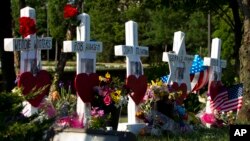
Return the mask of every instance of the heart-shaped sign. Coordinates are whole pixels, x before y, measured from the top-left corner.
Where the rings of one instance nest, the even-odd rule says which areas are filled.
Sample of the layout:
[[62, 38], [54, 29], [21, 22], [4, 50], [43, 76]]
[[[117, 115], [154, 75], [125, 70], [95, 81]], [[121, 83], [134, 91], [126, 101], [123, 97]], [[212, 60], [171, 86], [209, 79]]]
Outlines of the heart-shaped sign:
[[85, 73], [82, 73], [78, 74], [75, 78], [75, 88], [77, 92], [77, 93], [82, 100], [83, 102], [87, 103], [92, 101], [94, 97], [94, 91], [93, 87], [99, 85], [99, 78], [98, 74], [94, 73], [89, 74], [89, 75]]
[[49, 91], [49, 86], [51, 83], [51, 78], [50, 74], [46, 71], [45, 70], [41, 70], [35, 75], [37, 76], [32, 76], [34, 75], [30, 72], [25, 72], [21, 74], [18, 83], [18, 87], [21, 87], [22, 89], [22, 94], [25, 96], [29, 94], [30, 93], [35, 92], [39, 90], [42, 92], [38, 94], [30, 99], [27, 99], [28, 102], [34, 107], [38, 107], [43, 99], [45, 95], [47, 95]]
[[134, 92], [130, 94], [131, 97], [134, 101], [137, 106], [142, 100], [146, 92], [147, 88], [147, 78], [143, 75], [139, 76], [138, 79], [135, 75], [132, 75], [128, 76], [126, 84], [128, 88], [132, 90]]
[[179, 86], [178, 83], [174, 82], [173, 83], [170, 88], [170, 92], [181, 92], [181, 95], [176, 98], [176, 102], [178, 105], [182, 105], [184, 100], [186, 99], [187, 95], [187, 85], [185, 83], [181, 83]]
[[209, 94], [211, 97], [211, 99], [213, 99], [218, 95], [221, 90], [222, 90], [223, 86], [221, 82], [222, 81], [211, 81], [209, 87]]

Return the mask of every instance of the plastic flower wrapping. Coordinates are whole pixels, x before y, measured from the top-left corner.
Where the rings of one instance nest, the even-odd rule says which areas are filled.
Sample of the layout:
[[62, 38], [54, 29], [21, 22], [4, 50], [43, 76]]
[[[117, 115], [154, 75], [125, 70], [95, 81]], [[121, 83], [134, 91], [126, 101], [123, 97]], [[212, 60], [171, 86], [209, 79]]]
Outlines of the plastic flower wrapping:
[[175, 91], [171, 90], [171, 86], [170, 86], [165, 83], [160, 79], [156, 79], [155, 81], [150, 81], [152, 82], [148, 84], [148, 87], [142, 103], [139, 104], [139, 107], [137, 112], [136, 113], [136, 117], [141, 121], [147, 124], [149, 126], [147, 126], [141, 130], [141, 134], [148, 134], [158, 136], [162, 135], [165, 131], [176, 133], [189, 132], [193, 130], [191, 126], [187, 124], [188, 117], [188, 113], [184, 107], [184, 103], [180, 105], [175, 101], [182, 95], [182, 91]]

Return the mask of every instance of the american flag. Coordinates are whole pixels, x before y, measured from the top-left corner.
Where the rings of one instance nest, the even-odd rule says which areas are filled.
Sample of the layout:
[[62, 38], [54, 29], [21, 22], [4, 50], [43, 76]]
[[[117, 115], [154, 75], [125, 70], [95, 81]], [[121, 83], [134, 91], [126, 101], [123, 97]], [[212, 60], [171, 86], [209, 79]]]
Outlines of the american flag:
[[214, 97], [212, 98], [211, 96], [211, 105], [210, 105], [212, 110], [224, 111], [225, 112], [232, 110], [238, 110], [242, 107], [243, 95], [243, 84], [236, 84], [238, 85], [234, 85], [226, 89], [223, 87], [222, 86], [218, 94]]
[[209, 71], [208, 67], [207, 67], [203, 65], [203, 61], [201, 57], [199, 55], [195, 55], [194, 58], [191, 69], [190, 70], [190, 75], [191, 87], [191, 91], [194, 92], [199, 90], [205, 86], [208, 82], [209, 78]]
[[[209, 78], [209, 69], [208, 67], [203, 65], [203, 60], [199, 55], [195, 55], [194, 58], [192, 65], [192, 67], [190, 69], [190, 76], [191, 88], [191, 92], [195, 92], [199, 90], [205, 86], [208, 82]], [[167, 76], [162, 76], [161, 79], [164, 83], [167, 83], [169, 76], [170, 75], [165, 75]]]

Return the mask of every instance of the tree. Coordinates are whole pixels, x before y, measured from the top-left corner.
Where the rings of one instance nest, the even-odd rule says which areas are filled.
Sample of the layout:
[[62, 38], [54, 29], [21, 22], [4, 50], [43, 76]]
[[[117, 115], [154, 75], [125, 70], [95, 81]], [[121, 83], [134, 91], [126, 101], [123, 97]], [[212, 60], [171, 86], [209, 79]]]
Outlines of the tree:
[[[75, 39], [73, 38], [76, 33], [72, 31], [73, 30], [77, 28], [75, 27], [69, 27], [63, 15], [64, 7], [69, 1], [67, 0], [48, 0], [48, 4], [49, 22], [50, 32], [52, 36], [56, 42], [56, 51], [57, 49], [57, 44], [59, 48], [59, 55], [60, 56], [56, 66], [55, 73], [53, 78], [53, 82], [50, 88], [50, 93], [52, 93], [54, 91], [58, 91], [58, 84], [59, 82], [62, 78], [64, 70], [68, 57], [67, 58], [67, 53], [64, 53], [61, 51], [60, 50], [62, 50], [63, 46], [62, 44], [64, 39], [71, 40]], [[78, 11], [81, 11], [82, 6], [81, 5], [83, 4], [83, 0], [75, 0], [74, 3], [78, 9]], [[71, 38], [72, 39], [67, 39], [66, 34], [71, 34], [67, 36]]]
[[49, 136], [48, 131], [52, 132], [51, 127], [51, 126], [54, 122], [55, 118], [47, 119], [41, 116], [43, 116], [40, 110], [38, 114], [35, 114], [29, 117], [24, 117], [22, 113], [21, 112], [23, 108], [22, 103], [24, 100], [24, 96], [21, 96], [19, 91], [9, 93], [5, 92], [1, 92], [0, 95], [0, 107], [2, 108], [0, 112], [0, 140], [3, 141], [3, 140], [14, 141], [18, 140], [22, 141], [27, 140], [32, 141], [47, 140], [52, 136]]
[[250, 2], [247, 0], [238, 0], [238, 3], [240, 8], [242, 12], [244, 17], [243, 33], [242, 44], [239, 51], [240, 61], [240, 81], [244, 84], [243, 97], [243, 106], [239, 113], [238, 120], [239, 122], [242, 121], [250, 122], [250, 79], [250, 68], [249, 70], [250, 64], [250, 31], [249, 33], [250, 27]]
[[10, 65], [10, 64], [14, 64], [14, 60], [13, 53], [4, 51], [4, 38], [10, 38], [12, 37], [11, 22], [12, 18], [10, 12], [11, 14], [11, 8], [10, 10], [11, 4], [9, 0], [4, 0], [3, 3], [4, 7], [0, 10], [1, 11], [0, 18], [5, 20], [0, 21], [2, 22], [2, 26], [0, 30], [0, 51], [1, 63], [2, 75], [3, 79], [2, 90], [10, 91], [14, 87], [15, 83], [14, 85], [15, 78], [14, 65]]
[[90, 15], [91, 21], [91, 39], [101, 41], [103, 44], [103, 51], [102, 53], [98, 55], [97, 60], [101, 62], [109, 62], [114, 61], [114, 46], [121, 43], [123, 41], [124, 37], [124, 24], [123, 20], [121, 20], [123, 15], [121, 13], [117, 8], [119, 4], [119, 0], [100, 0], [92, 1], [86, 0], [85, 3], [85, 7], [84, 11], [88, 13]]

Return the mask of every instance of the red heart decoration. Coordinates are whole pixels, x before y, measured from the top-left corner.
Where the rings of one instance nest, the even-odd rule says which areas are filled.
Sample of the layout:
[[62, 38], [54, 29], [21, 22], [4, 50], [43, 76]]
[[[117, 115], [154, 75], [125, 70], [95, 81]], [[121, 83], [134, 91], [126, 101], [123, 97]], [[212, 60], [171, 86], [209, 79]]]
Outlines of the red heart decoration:
[[176, 92], [181, 91], [182, 95], [181, 93], [181, 97], [180, 95], [176, 100], [176, 102], [178, 105], [182, 105], [184, 100], [186, 99], [187, 95], [187, 87], [185, 83], [181, 83], [179, 87], [178, 83], [174, 82], [173, 83], [170, 88], [170, 92]]
[[176, 99], [176, 103], [180, 105], [182, 105], [184, 100], [186, 99], [187, 95], [187, 85], [185, 83], [181, 83], [181, 85], [179, 87], [179, 91], [183, 92], [182, 93], [181, 96]]
[[128, 88], [130, 88], [133, 92], [133, 94], [130, 94], [131, 97], [134, 101], [137, 106], [142, 100], [146, 92], [147, 88], [147, 78], [143, 75], [139, 76], [138, 78], [134, 75], [130, 75], [129, 77], [128, 75], [127, 81], [126, 83]]
[[77, 93], [82, 100], [83, 102], [88, 103], [86, 102], [91, 102], [93, 100], [94, 96], [94, 91], [93, 87], [99, 85], [99, 78], [98, 74], [94, 73], [89, 74], [89, 75], [85, 73], [82, 73], [78, 74], [75, 78], [75, 88], [77, 92]]
[[21, 74], [18, 83], [18, 87], [22, 87], [23, 88], [22, 93], [25, 96], [33, 92], [31, 91], [36, 91], [40, 89], [41, 89], [46, 86], [46, 88], [39, 94], [32, 98], [27, 100], [33, 107], [38, 107], [43, 99], [45, 95], [47, 95], [49, 91], [49, 86], [51, 83], [51, 79], [50, 75], [47, 71], [43, 70], [41, 70], [35, 75], [37, 76], [32, 76], [34, 75], [30, 72], [25, 72]]
[[223, 87], [222, 83], [220, 82], [222, 81], [211, 81], [209, 85], [209, 93], [211, 97], [211, 99], [214, 99], [219, 93]]

